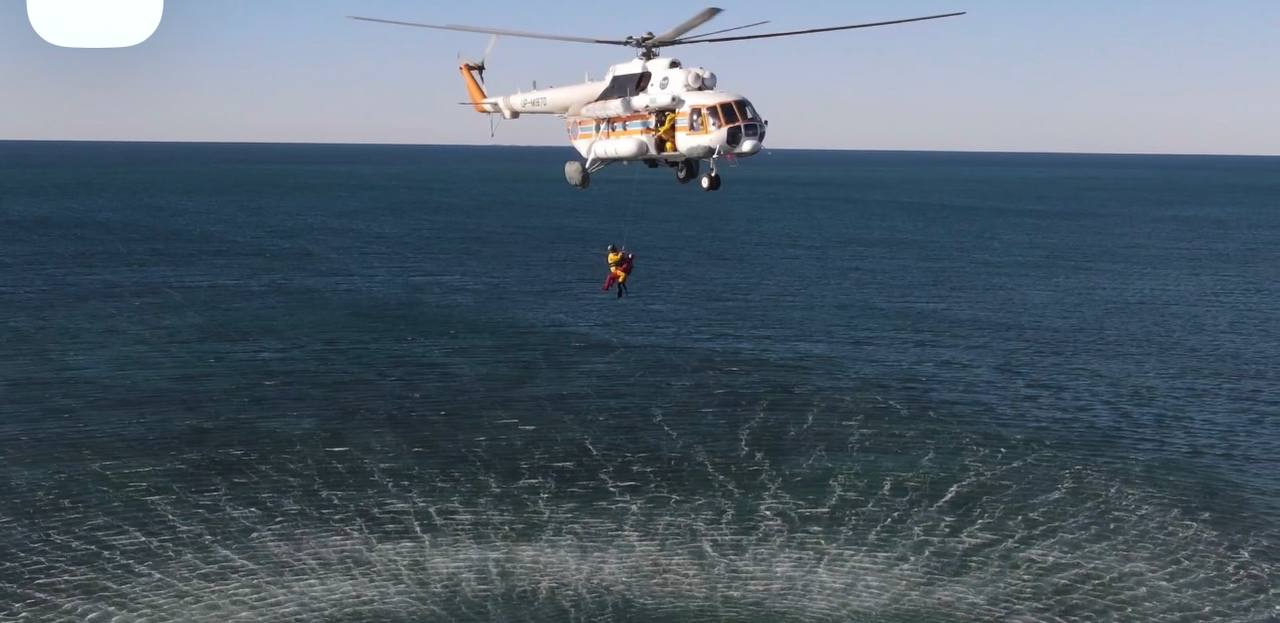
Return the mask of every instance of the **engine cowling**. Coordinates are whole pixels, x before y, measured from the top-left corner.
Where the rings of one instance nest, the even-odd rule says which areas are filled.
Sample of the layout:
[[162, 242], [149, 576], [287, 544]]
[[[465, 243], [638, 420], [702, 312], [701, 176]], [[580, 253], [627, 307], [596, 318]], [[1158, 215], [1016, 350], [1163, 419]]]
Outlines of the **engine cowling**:
[[592, 102], [581, 107], [577, 114], [583, 117], [602, 119], [629, 115], [635, 112], [631, 102], [631, 98], [619, 98], [615, 99]]
[[704, 68], [699, 68], [688, 70], [686, 77], [686, 85], [691, 90], [714, 90], [717, 82], [717, 79], [714, 73]]
[[678, 109], [683, 105], [683, 100], [678, 95], [671, 93], [657, 93], [659, 94], [637, 96], [632, 98], [632, 104], [633, 108], [647, 112], [666, 111], [673, 111]]
[[679, 109], [684, 102], [678, 95], [669, 93], [652, 94], [594, 102], [584, 105], [577, 111], [576, 116], [599, 119], [605, 119], [624, 116], [640, 112], [673, 111]]

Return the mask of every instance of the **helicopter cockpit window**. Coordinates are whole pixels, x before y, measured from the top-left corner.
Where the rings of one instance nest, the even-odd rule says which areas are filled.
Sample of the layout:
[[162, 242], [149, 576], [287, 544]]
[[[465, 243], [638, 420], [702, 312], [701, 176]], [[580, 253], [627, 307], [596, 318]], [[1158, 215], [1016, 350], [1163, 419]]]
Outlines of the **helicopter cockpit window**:
[[631, 74], [615, 75], [606, 87], [596, 99], [596, 101], [601, 101], [635, 96], [647, 89], [651, 76], [651, 72], [645, 71], [638, 74]]
[[744, 120], [753, 121], [759, 121], [760, 117], [750, 102], [746, 100], [738, 100], [734, 103], [737, 105], [740, 114]]
[[708, 125], [711, 130], [718, 130], [722, 126], [720, 115], [717, 108], [713, 106], [707, 108], [707, 115]]
[[723, 120], [726, 125], [732, 125], [737, 123], [740, 121], [738, 113], [733, 103], [729, 102], [720, 105], [720, 108]]
[[703, 129], [703, 113], [701, 108], [695, 108], [690, 112], [689, 123], [689, 132], [701, 132]]

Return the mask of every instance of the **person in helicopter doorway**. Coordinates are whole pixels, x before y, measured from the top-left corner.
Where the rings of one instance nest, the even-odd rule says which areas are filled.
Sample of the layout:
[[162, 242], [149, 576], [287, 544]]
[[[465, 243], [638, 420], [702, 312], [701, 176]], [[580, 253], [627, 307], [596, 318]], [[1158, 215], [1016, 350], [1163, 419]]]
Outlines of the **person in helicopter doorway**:
[[608, 246], [606, 259], [608, 264], [609, 272], [602, 290], [607, 292], [616, 283], [618, 287], [617, 297], [620, 298], [627, 294], [626, 280], [631, 271], [634, 259], [634, 255], [618, 249], [614, 244]]
[[658, 128], [655, 133], [656, 137], [656, 145], [659, 151], [664, 152], [672, 152], [676, 151], [675, 142], [675, 127], [677, 120], [677, 115], [674, 113], [659, 113], [655, 120], [657, 122]]

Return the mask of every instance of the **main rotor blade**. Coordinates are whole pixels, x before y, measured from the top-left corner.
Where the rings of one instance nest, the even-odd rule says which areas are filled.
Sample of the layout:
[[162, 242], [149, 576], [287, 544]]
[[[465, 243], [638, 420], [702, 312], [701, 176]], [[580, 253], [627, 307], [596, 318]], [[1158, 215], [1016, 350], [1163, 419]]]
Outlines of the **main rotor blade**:
[[455, 31], [479, 33], [536, 39], [596, 44], [629, 45], [626, 41], [582, 37], [566, 36], [520, 31], [491, 28], [460, 25], [438, 25], [356, 16], [348, 16], [350, 19], [373, 22], [433, 29]]
[[745, 29], [754, 27], [770, 23], [770, 20], [767, 20], [739, 26], [705, 33], [682, 39], [681, 42], [692, 42], [695, 40], [704, 38], [713, 35]]
[[779, 37], [818, 33], [881, 26], [931, 20], [964, 15], [965, 11], [945, 14], [887, 21], [831, 27], [818, 28], [794, 31], [706, 39], [692, 38], [667, 42], [662, 45], [666, 46], [699, 43], [724, 42]]
[[686, 33], [694, 29], [712, 19], [724, 10], [714, 7], [708, 7], [689, 19], [673, 28], [669, 31], [655, 37], [652, 41], [655, 43], [663, 43], [677, 39]]

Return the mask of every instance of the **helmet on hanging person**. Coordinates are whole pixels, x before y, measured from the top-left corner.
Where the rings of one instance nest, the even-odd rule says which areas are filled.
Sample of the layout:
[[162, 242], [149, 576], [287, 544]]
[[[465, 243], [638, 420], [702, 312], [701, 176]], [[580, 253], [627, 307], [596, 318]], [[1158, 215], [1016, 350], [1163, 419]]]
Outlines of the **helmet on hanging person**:
[[607, 249], [608, 252], [612, 253], [617, 252], [617, 248], [614, 244], [610, 244]]

